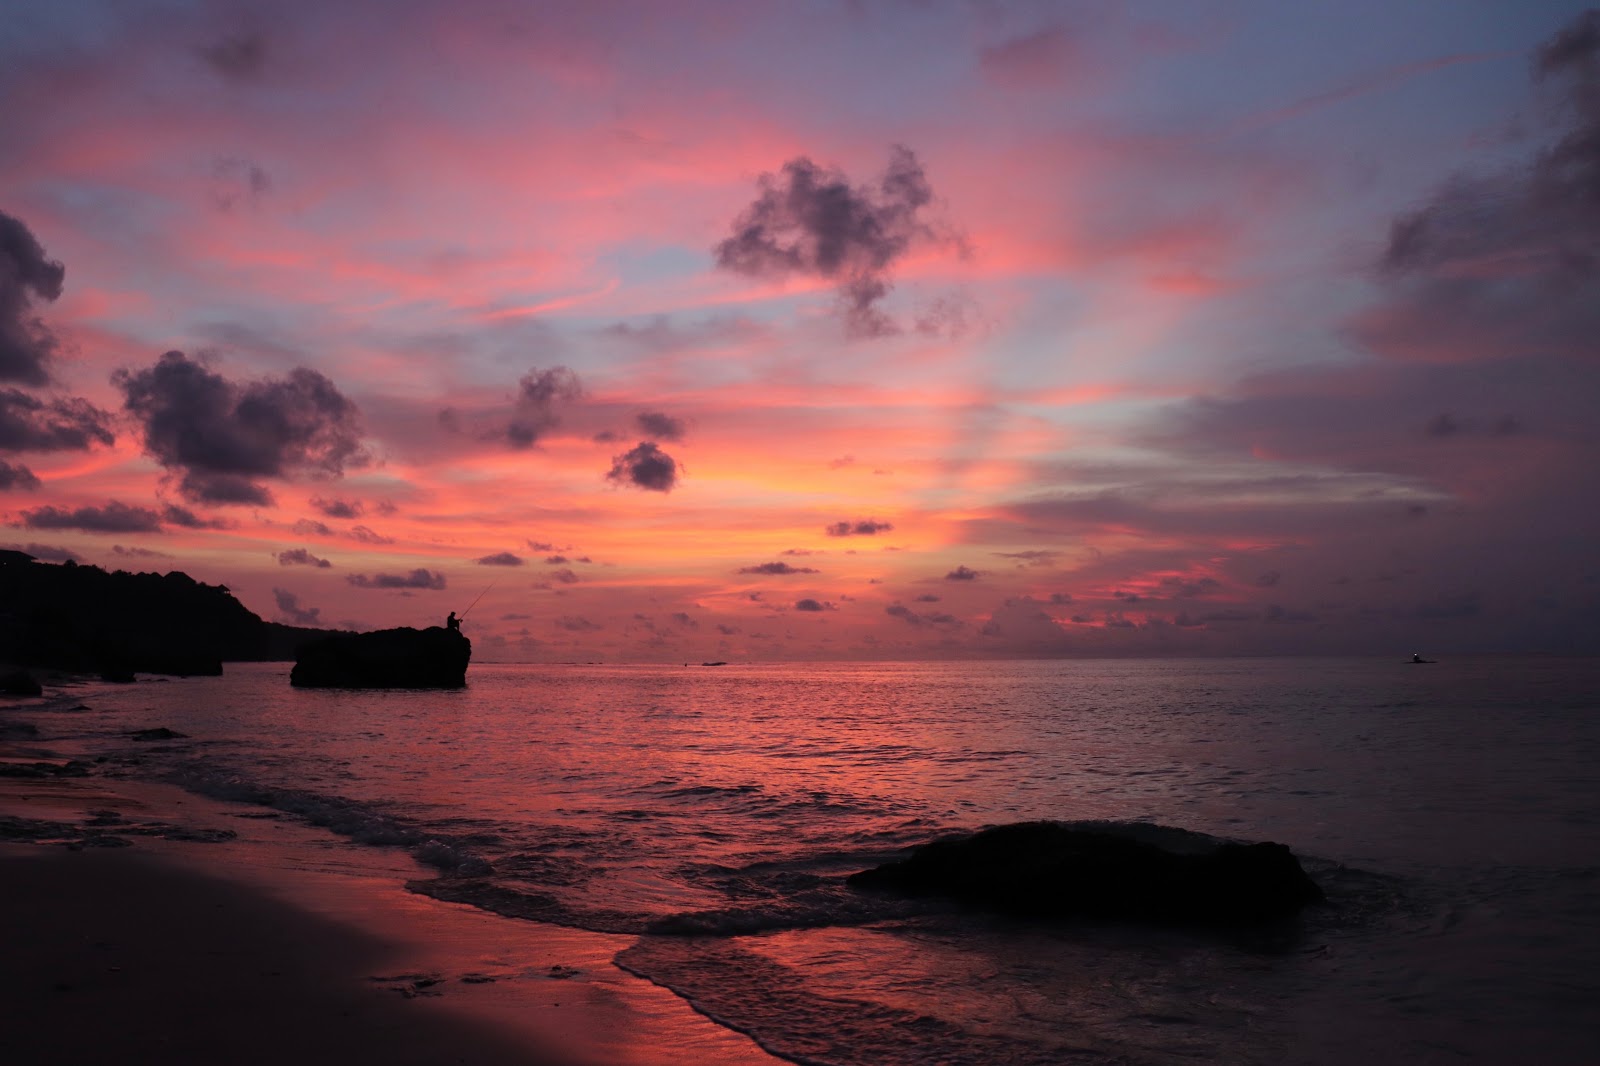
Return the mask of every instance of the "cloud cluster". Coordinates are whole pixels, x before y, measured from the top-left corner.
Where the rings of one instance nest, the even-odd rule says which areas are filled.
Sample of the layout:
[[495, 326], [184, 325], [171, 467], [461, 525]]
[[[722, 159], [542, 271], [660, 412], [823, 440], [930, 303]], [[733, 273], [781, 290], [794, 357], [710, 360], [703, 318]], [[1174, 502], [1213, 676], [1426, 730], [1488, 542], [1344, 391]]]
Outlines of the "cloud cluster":
[[885, 614], [898, 618], [910, 625], [918, 627], [925, 625], [944, 626], [958, 626], [962, 624], [960, 619], [948, 613], [936, 612], [921, 614], [902, 604], [897, 603], [885, 606]]
[[330, 568], [331, 564], [328, 560], [314, 555], [304, 548], [296, 548], [277, 553], [276, 558], [281, 566], [301, 565], [319, 568]]
[[532, 370], [520, 379], [512, 417], [505, 431], [505, 437], [516, 448], [530, 448], [559, 423], [557, 403], [573, 401], [582, 395], [582, 390], [577, 374], [565, 367], [558, 366], [547, 370]]
[[682, 441], [687, 428], [683, 420], [660, 412], [640, 412], [635, 418], [642, 434], [648, 438], [660, 441]]
[[679, 473], [677, 462], [654, 443], [647, 440], [638, 444], [627, 452], [613, 457], [611, 468], [606, 475], [607, 480], [624, 485], [629, 485], [649, 491], [668, 492], [677, 484]]
[[812, 574], [820, 572], [814, 568], [806, 567], [796, 567], [783, 561], [774, 561], [738, 569], [737, 573], [741, 574], [775, 576], [799, 574]]
[[142, 425], [147, 453], [180, 477], [179, 490], [186, 498], [204, 503], [269, 505], [273, 498], [261, 480], [301, 473], [332, 476], [368, 461], [360, 443], [362, 429], [358, 409], [325, 376], [308, 368], [295, 368], [287, 377], [236, 384], [179, 351], [168, 351], [153, 366], [139, 371], [119, 370], [112, 379], [124, 395], [126, 408]]
[[153, 509], [131, 505], [113, 500], [103, 507], [87, 506], [70, 509], [48, 506], [23, 511], [21, 515], [25, 526], [32, 529], [64, 530], [71, 529], [94, 533], [160, 532], [162, 528], [162, 515]]
[[48, 259], [41, 245], [26, 225], [10, 215], [0, 212], [0, 381], [12, 381], [30, 385], [46, 385], [50, 376], [46, 366], [58, 346], [55, 337], [33, 313], [34, 300], [53, 301], [61, 296], [65, 273], [63, 264]]
[[320, 608], [312, 607], [301, 608], [297, 595], [287, 590], [275, 587], [272, 591], [279, 611], [279, 620], [294, 625], [315, 626], [320, 624]]
[[854, 521], [842, 520], [826, 527], [826, 534], [832, 537], [845, 537], [855, 535], [874, 535], [880, 532], [888, 532], [894, 528], [890, 522], [881, 522], [875, 519], [863, 519]]
[[354, 587], [384, 589], [414, 589], [441, 590], [446, 587], [446, 578], [444, 574], [421, 568], [417, 568], [405, 574], [378, 573], [370, 576], [363, 574], [347, 574], [346, 581]]
[[1600, 10], [1581, 15], [1544, 45], [1534, 60], [1535, 79], [1558, 95], [1552, 143], [1521, 169], [1487, 176], [1460, 176], [1438, 189], [1426, 204], [1395, 219], [1379, 266], [1394, 289], [1392, 298], [1356, 323], [1356, 335], [1380, 353], [1394, 357], [1434, 360], [1551, 354], [1591, 358], [1600, 320], [1600, 148]]
[[340, 498], [332, 498], [312, 497], [309, 502], [312, 507], [326, 516], [341, 519], [352, 519], [360, 517], [364, 512], [364, 506], [360, 500], [347, 500]]
[[162, 559], [170, 559], [174, 557], [168, 553], [136, 546], [126, 546], [119, 544], [114, 544], [111, 551], [118, 556], [133, 558]]
[[510, 552], [499, 552], [476, 559], [477, 565], [494, 566], [519, 566], [524, 565], [524, 559]]
[[40, 488], [41, 482], [29, 468], [20, 464], [13, 464], [0, 460], [0, 491], [15, 490], [30, 490]]
[[97, 444], [110, 446], [114, 441], [109, 414], [78, 398], [61, 398], [45, 401], [18, 389], [0, 388], [0, 451], [12, 452], [31, 451], [85, 450]]
[[892, 331], [892, 325], [877, 304], [890, 290], [890, 270], [918, 238], [931, 233], [917, 215], [933, 198], [932, 190], [914, 153], [898, 144], [891, 149], [890, 165], [875, 187], [854, 187], [841, 171], [822, 168], [804, 156], [786, 162], [780, 175], [765, 174], [759, 179], [760, 193], [735, 221], [732, 235], [716, 245], [715, 254], [719, 267], [751, 277], [784, 278], [800, 274], [836, 283], [848, 326], [853, 334], [873, 337]]
[[266, 37], [262, 33], [254, 31], [244, 31], [225, 35], [216, 41], [196, 48], [195, 54], [222, 78], [233, 81], [251, 81], [260, 76], [265, 68], [269, 53]]
[[37, 560], [49, 562], [62, 562], [71, 561], [75, 563], [82, 562], [84, 557], [67, 548], [30, 542], [26, 544], [10, 543], [0, 545], [0, 549], [12, 551], [20, 551], [32, 556]]

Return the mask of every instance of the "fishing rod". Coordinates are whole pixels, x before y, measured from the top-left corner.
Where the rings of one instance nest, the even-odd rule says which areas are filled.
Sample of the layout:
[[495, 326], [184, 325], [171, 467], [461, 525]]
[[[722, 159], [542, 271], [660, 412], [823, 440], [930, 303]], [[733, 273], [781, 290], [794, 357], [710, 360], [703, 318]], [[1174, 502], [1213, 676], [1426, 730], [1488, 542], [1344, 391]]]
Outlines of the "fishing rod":
[[494, 583], [490, 583], [472, 602], [466, 610], [460, 615], [460, 619], [464, 619], [470, 611], [483, 597], [489, 591], [494, 587]]

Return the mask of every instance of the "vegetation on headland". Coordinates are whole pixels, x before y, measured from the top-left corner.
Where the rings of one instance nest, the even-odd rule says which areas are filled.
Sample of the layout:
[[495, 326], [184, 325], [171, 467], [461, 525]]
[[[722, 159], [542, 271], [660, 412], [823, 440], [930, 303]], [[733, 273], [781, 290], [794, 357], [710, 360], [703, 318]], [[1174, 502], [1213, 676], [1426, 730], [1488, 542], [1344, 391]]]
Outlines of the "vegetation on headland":
[[0, 551], [0, 662], [24, 667], [95, 673], [111, 678], [130, 678], [136, 672], [181, 675], [221, 674], [223, 661], [293, 661], [298, 645], [331, 632], [264, 621], [234, 598], [225, 585], [206, 585], [177, 570], [165, 574], [110, 571], [92, 565], [43, 563], [20, 551]]

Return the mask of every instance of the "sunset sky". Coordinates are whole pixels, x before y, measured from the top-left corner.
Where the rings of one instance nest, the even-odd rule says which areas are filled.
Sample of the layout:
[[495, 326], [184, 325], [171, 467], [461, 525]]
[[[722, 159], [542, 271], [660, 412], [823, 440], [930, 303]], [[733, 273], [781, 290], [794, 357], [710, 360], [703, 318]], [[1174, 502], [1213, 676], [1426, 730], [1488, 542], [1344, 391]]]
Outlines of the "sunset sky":
[[270, 619], [319, 626], [435, 625], [492, 586], [465, 620], [479, 659], [546, 661], [1598, 650], [1600, 636], [1600, 16], [1579, 4], [1488, 0], [1162, 3], [850, 2], [774, 3], [19, 1], [8, 5], [0, 59], [0, 545], [127, 570], [186, 570]]

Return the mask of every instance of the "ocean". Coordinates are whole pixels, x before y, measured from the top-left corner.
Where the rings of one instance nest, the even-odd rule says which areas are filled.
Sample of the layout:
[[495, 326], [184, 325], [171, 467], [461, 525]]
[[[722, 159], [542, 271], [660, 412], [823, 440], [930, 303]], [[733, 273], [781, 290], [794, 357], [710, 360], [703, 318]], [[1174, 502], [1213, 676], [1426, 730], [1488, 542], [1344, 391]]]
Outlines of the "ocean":
[[[473, 665], [466, 690], [447, 692], [293, 690], [286, 664], [230, 664], [224, 677], [77, 687], [73, 701], [33, 720], [112, 776], [167, 781], [214, 798], [301, 818], [327, 831], [326, 863], [341, 848], [403, 848], [416, 860], [411, 890], [506, 916], [630, 936], [615, 963], [788, 1060], [814, 1064], [1257, 1063], [1600, 1063], [1600, 833], [1600, 660], [1483, 657], [1422, 665], [1355, 658], [725, 665]], [[1130, 823], [1289, 845], [1330, 898], [1292, 923], [1251, 933], [1154, 929], [1083, 922], [1028, 923], [852, 891], [843, 878], [948, 832], [1029, 819]], [[187, 736], [153, 744], [129, 733], [164, 726]]]

